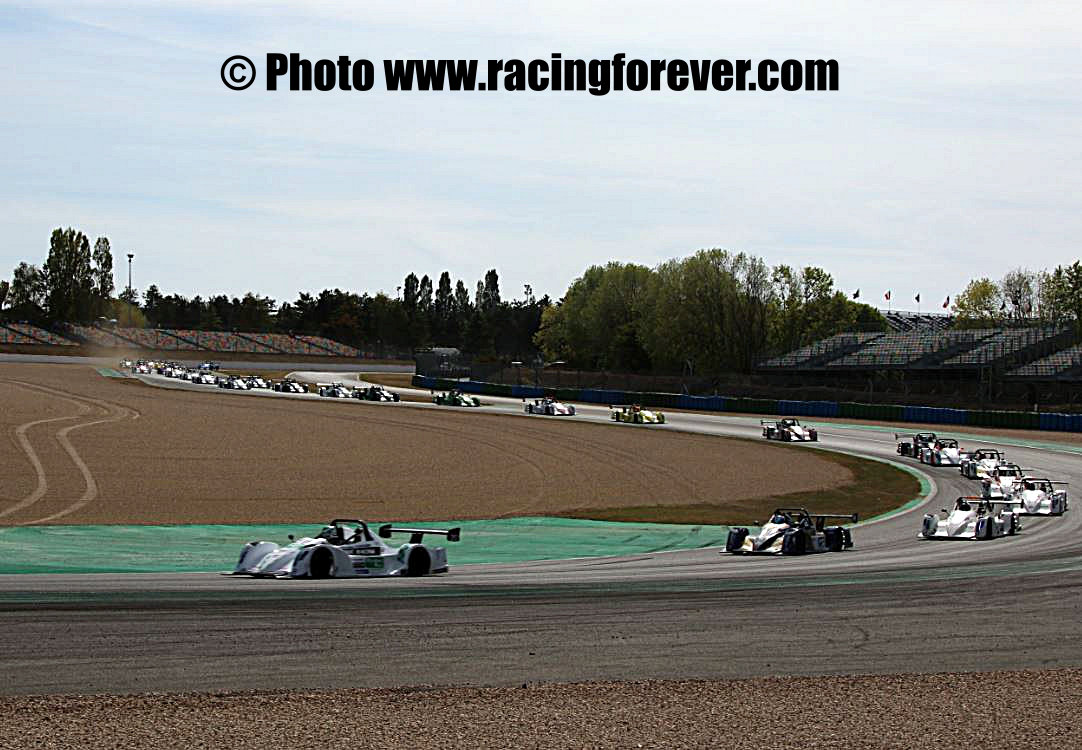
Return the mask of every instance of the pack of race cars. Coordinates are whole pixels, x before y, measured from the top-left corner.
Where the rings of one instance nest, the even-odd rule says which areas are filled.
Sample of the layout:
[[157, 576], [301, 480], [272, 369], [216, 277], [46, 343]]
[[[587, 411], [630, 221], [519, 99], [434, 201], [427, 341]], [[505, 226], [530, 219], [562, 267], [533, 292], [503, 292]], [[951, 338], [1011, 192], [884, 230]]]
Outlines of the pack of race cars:
[[924, 515], [920, 537], [926, 539], [948, 539], [985, 540], [1014, 535], [1022, 529], [1021, 518], [1025, 516], [1060, 516], [1069, 509], [1067, 483], [1048, 478], [1009, 461], [1001, 451], [988, 448], [965, 451], [958, 444], [958, 440], [938, 436], [931, 432], [920, 432], [912, 435], [896, 435], [898, 455], [916, 457], [922, 463], [932, 466], [957, 466], [962, 477], [980, 481], [980, 495], [958, 496], [953, 507]]
[[[958, 495], [952, 506], [923, 516], [918, 537], [924, 540], [988, 540], [1012, 536], [1022, 531], [1025, 516], [1062, 516], [1069, 508], [1067, 484], [1010, 462], [1001, 451], [989, 448], [965, 450], [956, 439], [925, 431], [905, 435], [895, 434], [897, 453], [931, 467], [957, 467], [961, 476], [979, 482], [980, 494]], [[423, 535], [441, 534], [457, 542], [459, 530], [399, 529], [383, 526], [377, 539], [363, 521], [334, 520], [316, 537], [305, 537], [282, 546], [266, 541], [247, 544], [233, 573], [261, 577], [345, 577], [416, 576], [444, 572], [448, 568], [445, 548], [423, 544]], [[724, 552], [735, 555], [798, 555], [846, 551], [854, 546], [849, 524], [858, 523], [857, 513], [820, 513], [801, 508], [776, 508], [770, 519], [757, 528], [730, 526]], [[219, 374], [216, 363], [206, 362], [194, 368], [174, 362], [138, 361], [121, 363], [137, 374], [155, 373], [193, 383], [237, 390], [265, 389], [283, 393], [309, 393], [309, 386], [289, 377], [272, 382], [255, 375]], [[819, 431], [791, 417], [759, 421], [763, 439], [791, 443], [818, 443]], [[340, 382], [318, 384], [313, 391], [321, 397], [397, 403], [401, 396], [378, 384], [354, 388]], [[667, 422], [663, 412], [636, 404], [609, 406], [612, 422], [639, 425], [662, 425]], [[575, 417], [575, 407], [550, 397], [522, 399], [525, 415]], [[442, 406], [475, 408], [482, 405], [480, 398], [454, 389], [432, 395], [432, 402]], [[411, 533], [411, 542], [394, 548], [381, 540], [396, 532]]]

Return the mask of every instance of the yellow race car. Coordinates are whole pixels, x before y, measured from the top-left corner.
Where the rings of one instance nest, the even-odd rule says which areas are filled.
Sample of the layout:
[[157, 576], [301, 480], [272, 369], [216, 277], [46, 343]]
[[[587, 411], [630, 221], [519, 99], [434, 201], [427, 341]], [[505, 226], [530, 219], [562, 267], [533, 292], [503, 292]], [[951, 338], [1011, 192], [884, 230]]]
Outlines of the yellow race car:
[[620, 422], [638, 424], [664, 424], [666, 420], [665, 415], [661, 412], [654, 410], [644, 409], [641, 405], [616, 405], [610, 406], [610, 416], [613, 421]]

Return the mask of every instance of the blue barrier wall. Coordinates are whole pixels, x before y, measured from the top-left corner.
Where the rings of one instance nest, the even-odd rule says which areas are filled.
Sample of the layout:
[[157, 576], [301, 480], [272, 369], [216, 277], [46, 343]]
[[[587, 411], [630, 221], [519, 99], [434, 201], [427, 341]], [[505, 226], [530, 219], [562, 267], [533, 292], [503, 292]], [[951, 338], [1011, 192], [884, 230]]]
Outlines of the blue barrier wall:
[[953, 409], [949, 408], [874, 404], [847, 404], [844, 413], [839, 402], [757, 399], [679, 394], [629, 392], [597, 389], [552, 389], [533, 386], [512, 386], [474, 381], [447, 380], [415, 375], [412, 382], [417, 387], [429, 389], [457, 388], [461, 391], [480, 395], [511, 396], [517, 398], [538, 398], [547, 395], [569, 400], [608, 405], [638, 403], [665, 408], [807, 417], [838, 417], [931, 424], [962, 425], [1072, 432], [1082, 432], [1082, 414], [1043, 413]]

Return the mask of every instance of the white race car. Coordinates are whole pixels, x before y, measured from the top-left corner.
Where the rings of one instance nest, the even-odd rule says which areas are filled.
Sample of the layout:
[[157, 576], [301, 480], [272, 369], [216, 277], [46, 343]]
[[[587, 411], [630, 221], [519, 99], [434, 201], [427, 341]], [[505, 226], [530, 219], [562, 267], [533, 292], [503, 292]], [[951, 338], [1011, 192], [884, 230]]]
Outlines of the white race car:
[[941, 509], [941, 515], [928, 513], [924, 516], [920, 538], [934, 539], [985, 540], [1016, 534], [1021, 528], [1018, 514], [1012, 510], [1009, 503], [977, 497], [967, 496], [957, 498], [954, 509]]
[[776, 421], [770, 420], [760, 420], [763, 437], [769, 440], [776, 440], [788, 442], [818, 442], [817, 430], [800, 424], [799, 420], [792, 418], [784, 418]]
[[731, 526], [726, 543], [726, 552], [737, 554], [795, 555], [842, 550], [853, 547], [850, 530], [842, 526], [825, 526], [826, 519], [843, 519], [855, 524], [858, 520], [858, 514], [812, 514], [802, 508], [777, 508], [768, 522], [764, 524], [757, 535], [751, 536], [748, 528]]
[[132, 360], [128, 359], [122, 359], [119, 365], [120, 369], [128, 369], [130, 370], [134, 368], [135, 364]]
[[318, 393], [320, 397], [337, 398], [351, 398], [352, 394], [352, 389], [348, 388], [339, 382], [328, 384], [318, 384]]
[[217, 378], [210, 372], [201, 370], [192, 375], [190, 379], [190, 382], [203, 385], [217, 385]]
[[245, 378], [251, 389], [261, 389], [268, 390], [272, 387], [269, 382], [258, 376], [252, 375]]
[[289, 393], [307, 393], [308, 389], [306, 385], [290, 378], [286, 378], [273, 384], [273, 390], [278, 392]]
[[895, 432], [895, 438], [898, 442], [896, 448], [897, 453], [903, 456], [918, 457], [922, 449], [931, 445], [936, 441], [936, 434], [929, 432], [923, 432], [910, 435], [902, 435]]
[[154, 371], [151, 363], [140, 360], [136, 363], [132, 369], [132, 373], [143, 374], [150, 374]]
[[245, 378], [234, 376], [217, 376], [216, 381], [219, 388], [238, 390], [250, 390], [250, 386]]
[[962, 452], [956, 439], [950, 438], [937, 438], [934, 442], [920, 449], [917, 455], [919, 462], [934, 466], [960, 466]]
[[1017, 464], [1005, 463], [996, 466], [982, 482], [982, 497], [993, 499], [1009, 498], [1024, 475], [1024, 471]]
[[[439, 530], [404, 528], [396, 528], [389, 524], [380, 527], [375, 537], [363, 521], [351, 519], [334, 519], [315, 536], [296, 539], [284, 547], [268, 541], [250, 542], [243, 549], [232, 574], [259, 577], [294, 578], [345, 578], [399, 576], [420, 576], [446, 572], [448, 568], [446, 549], [423, 544], [425, 534], [444, 535], [448, 541], [459, 541], [460, 529]], [[382, 541], [396, 533], [409, 533], [411, 538], [408, 543], [393, 547]]]
[[960, 472], [962, 476], [972, 479], [987, 479], [996, 466], [1005, 463], [1006, 459], [1003, 453], [997, 450], [985, 448], [981, 448], [971, 452], [962, 454], [960, 460]]
[[551, 416], [574, 416], [576, 412], [573, 405], [566, 404], [549, 397], [545, 397], [526, 401], [524, 398], [524, 410], [526, 414], [544, 415]]
[[1061, 515], [1068, 510], [1068, 494], [1066, 489], [1056, 489], [1056, 485], [1066, 485], [1066, 482], [1054, 481], [1044, 478], [1025, 476], [1018, 484], [1008, 501], [1015, 512], [1021, 515], [1043, 515], [1056, 516]]

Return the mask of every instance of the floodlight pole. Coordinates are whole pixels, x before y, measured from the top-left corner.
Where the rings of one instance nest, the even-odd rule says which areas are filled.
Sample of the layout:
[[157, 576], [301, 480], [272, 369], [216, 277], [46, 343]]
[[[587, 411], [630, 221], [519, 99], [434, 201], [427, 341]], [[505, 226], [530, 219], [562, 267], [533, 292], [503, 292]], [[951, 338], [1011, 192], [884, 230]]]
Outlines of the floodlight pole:
[[134, 255], [133, 253], [127, 253], [129, 277], [127, 293], [128, 291], [128, 327], [132, 328], [132, 311], [131, 307], [133, 303], [132, 300], [132, 262]]

